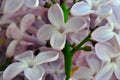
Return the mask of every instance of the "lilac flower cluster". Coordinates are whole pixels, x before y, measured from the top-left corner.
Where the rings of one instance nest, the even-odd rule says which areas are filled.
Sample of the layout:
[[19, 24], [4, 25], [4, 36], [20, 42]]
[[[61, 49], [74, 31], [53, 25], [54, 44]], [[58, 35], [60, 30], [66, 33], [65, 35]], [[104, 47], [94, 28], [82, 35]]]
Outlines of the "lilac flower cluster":
[[120, 0], [0, 0], [0, 58], [0, 80], [120, 80], [120, 21], [120, 14], [119, 16], [120, 8]]

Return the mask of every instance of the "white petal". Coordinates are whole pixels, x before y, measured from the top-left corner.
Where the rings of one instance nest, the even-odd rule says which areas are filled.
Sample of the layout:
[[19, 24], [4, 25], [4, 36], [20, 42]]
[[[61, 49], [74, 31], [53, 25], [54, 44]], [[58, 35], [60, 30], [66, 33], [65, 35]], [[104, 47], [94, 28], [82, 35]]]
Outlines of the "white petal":
[[13, 40], [8, 46], [6, 52], [6, 56], [8, 57], [12, 57], [14, 55], [15, 49], [19, 41], [20, 40]]
[[103, 61], [108, 61], [106, 62], [110, 61], [111, 57], [114, 57], [115, 56], [115, 52], [112, 46], [111, 44], [110, 46], [110, 44], [106, 42], [107, 43], [97, 43], [95, 46], [95, 50], [98, 57]]
[[94, 2], [95, 4], [95, 0], [85, 0], [91, 8], [93, 5]]
[[97, 75], [96, 74], [96, 79], [94, 80], [110, 80], [111, 77], [113, 73], [112, 65], [106, 65], [101, 71], [100, 69], [100, 73], [99, 71]]
[[52, 36], [50, 40], [50, 43], [53, 48], [58, 50], [62, 50], [64, 48], [66, 40], [66, 35], [64, 34], [57, 33], [53, 35]]
[[79, 17], [74, 17], [72, 18], [67, 22], [65, 26], [66, 28], [66, 32], [75, 32], [80, 30], [86, 27], [87, 25], [87, 23], [83, 18]]
[[111, 7], [107, 5], [108, 6], [102, 6], [98, 7], [97, 12], [98, 15], [101, 16], [102, 20], [103, 19], [112, 14], [112, 8]]
[[27, 7], [31, 8], [35, 8], [39, 6], [39, 0], [25, 0], [25, 3]]
[[97, 56], [94, 55], [96, 54], [88, 54], [86, 57], [86, 59], [88, 63], [89, 66], [93, 71], [98, 72], [101, 66], [101, 62], [100, 61], [97, 57]]
[[63, 29], [64, 21], [64, 17], [63, 12], [61, 8], [58, 4], [55, 4], [51, 6], [48, 11], [48, 17], [50, 21], [53, 25], [59, 29], [62, 27]]
[[114, 0], [113, 2], [113, 6], [114, 5], [120, 6], [120, 0]]
[[73, 75], [72, 77], [76, 79], [77, 80], [81, 79], [84, 80], [91, 80], [93, 77], [90, 69], [85, 67], [83, 67], [81, 66]]
[[17, 11], [19, 8], [20, 10], [20, 7], [24, 4], [24, 0], [6, 0], [6, 2], [4, 10], [5, 13], [13, 13]]
[[49, 40], [51, 37], [57, 30], [53, 25], [46, 24], [46, 25], [41, 26], [37, 33], [37, 36], [39, 40]]
[[8, 27], [6, 31], [6, 34], [8, 38], [11, 38], [18, 39], [22, 38], [22, 33], [18, 27], [15, 23], [11, 23]]
[[115, 37], [118, 44], [120, 47], [120, 34], [118, 35], [119, 34], [115, 34]]
[[3, 76], [4, 80], [11, 80], [15, 77], [20, 73], [23, 71], [24, 71], [25, 67], [26, 69], [26, 65], [23, 65], [25, 64], [18, 62], [14, 62], [16, 63], [13, 63], [7, 67], [3, 73]]
[[118, 80], [119, 78], [120, 80], [120, 68], [116, 65], [114, 65], [114, 72]]
[[114, 32], [112, 32], [113, 30], [113, 28], [106, 26], [101, 27], [98, 28], [94, 31], [93, 31], [92, 35], [91, 35], [94, 40], [102, 42], [106, 41], [110, 39], [114, 36]]
[[109, 21], [109, 17], [110, 17], [111, 22], [109, 23], [112, 23], [115, 28], [116, 29], [120, 29], [119, 25], [120, 27], [120, 17], [118, 12], [120, 11], [120, 7], [118, 6], [112, 6], [113, 15], [111, 16], [109, 16], [108, 18]]
[[15, 55], [15, 59], [22, 62], [26, 62], [29, 63], [29, 61], [33, 61], [34, 55], [33, 56], [33, 51], [29, 51], [31, 50], [27, 51], [26, 51], [16, 56]]
[[32, 68], [28, 68], [24, 70], [24, 73], [27, 78], [27, 79], [32, 80], [42, 80], [42, 78], [44, 74], [45, 73], [43, 68], [40, 66], [35, 66]]
[[[35, 16], [32, 14], [28, 14], [26, 15], [22, 18], [22, 19], [20, 23], [20, 28], [22, 32], [24, 32], [32, 25], [35, 20]], [[33, 1], [34, 1], [35, 0], [33, 0]]]
[[46, 52], [42, 52], [37, 55], [34, 60], [35, 60], [36, 65], [39, 65], [40, 64], [49, 62], [54, 61], [57, 59], [58, 59], [59, 55], [59, 53], [55, 51], [44, 51]]
[[71, 14], [75, 16], [81, 16], [90, 14], [92, 11], [90, 6], [86, 3], [81, 1], [82, 2], [78, 2], [73, 5], [71, 9]]

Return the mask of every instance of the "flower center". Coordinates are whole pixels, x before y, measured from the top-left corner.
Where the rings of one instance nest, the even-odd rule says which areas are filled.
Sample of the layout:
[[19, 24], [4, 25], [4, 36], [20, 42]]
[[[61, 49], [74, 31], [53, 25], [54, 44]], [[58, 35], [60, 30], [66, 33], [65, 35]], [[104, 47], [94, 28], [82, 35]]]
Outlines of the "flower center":
[[73, 68], [70, 74], [72, 76], [79, 68], [79, 66], [75, 66], [77, 67]]
[[64, 31], [63, 27], [62, 29], [61, 27], [59, 30], [60, 33], [63, 33]]
[[118, 34], [120, 33], [120, 30], [118, 29], [113, 28], [115, 29], [112, 31]]
[[29, 64], [29, 68], [33, 68], [33, 64]]
[[116, 58], [111, 58], [111, 62], [116, 62]]

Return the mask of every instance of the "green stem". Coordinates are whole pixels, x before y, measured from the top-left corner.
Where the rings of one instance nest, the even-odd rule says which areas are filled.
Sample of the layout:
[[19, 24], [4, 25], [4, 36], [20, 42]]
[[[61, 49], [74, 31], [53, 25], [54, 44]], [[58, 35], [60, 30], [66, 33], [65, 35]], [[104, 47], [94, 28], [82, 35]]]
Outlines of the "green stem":
[[70, 44], [66, 42], [65, 48], [63, 50], [64, 58], [65, 64], [65, 68], [66, 80], [69, 80], [70, 76], [70, 73], [72, 69], [72, 59], [73, 55], [71, 53]]
[[[70, 78], [70, 73], [72, 69], [72, 59], [73, 55], [71, 53], [70, 44], [66, 42], [65, 47], [63, 50], [64, 58], [65, 64], [65, 68], [66, 80], [69, 80]], [[60, 0], [61, 2], [61, 7], [63, 11], [64, 15], [64, 18], [65, 24], [68, 20], [69, 16], [69, 12], [66, 6], [66, 4], [64, 0]]]
[[66, 6], [66, 3], [64, 1], [61, 5], [61, 7], [64, 13], [64, 21], [67, 22], [69, 17], [69, 12]]
[[91, 33], [90, 31], [90, 33], [80, 44], [72, 49], [71, 53], [73, 54], [77, 51], [81, 49], [81, 48], [86, 42], [90, 40], [91, 36], [92, 31]]

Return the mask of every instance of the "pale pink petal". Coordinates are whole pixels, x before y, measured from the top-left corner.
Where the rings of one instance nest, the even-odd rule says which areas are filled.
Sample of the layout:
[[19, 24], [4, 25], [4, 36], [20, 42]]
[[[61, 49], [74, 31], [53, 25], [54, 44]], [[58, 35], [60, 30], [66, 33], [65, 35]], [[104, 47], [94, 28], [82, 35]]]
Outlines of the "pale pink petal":
[[7, 19], [3, 17], [5, 16], [2, 16], [0, 20], [0, 25], [7, 24], [9, 24], [15, 21], [12, 20], [7, 18]]
[[27, 78], [27, 79], [32, 80], [42, 80], [44, 73], [45, 73], [43, 68], [40, 66], [35, 66], [32, 68], [28, 68], [24, 70], [24, 73]]
[[36, 65], [39, 65], [40, 64], [49, 62], [57, 60], [59, 56], [59, 53], [55, 51], [44, 51], [46, 52], [42, 52], [37, 55], [34, 60], [35, 60]]
[[67, 22], [65, 26], [66, 30], [66, 32], [75, 32], [80, 30], [86, 27], [87, 25], [87, 23], [83, 18], [79, 17], [74, 17], [72, 18]]
[[76, 44], [78, 44], [85, 39], [86, 36], [88, 35], [89, 31], [85, 29], [81, 30], [78, 32], [71, 34], [70, 37], [71, 41], [72, 41]]
[[26, 15], [22, 18], [22, 19], [20, 23], [20, 28], [22, 32], [24, 32], [32, 25], [35, 20], [35, 16], [32, 14], [28, 14]]
[[12, 57], [14, 55], [15, 49], [19, 41], [20, 40], [13, 40], [8, 46], [6, 52], [6, 56], [8, 57]]
[[39, 6], [39, 0], [24, 0], [27, 7], [31, 8], [35, 8]]
[[118, 78], [116, 79], [120, 79], [120, 67], [119, 67], [116, 65], [114, 65], [114, 70], [115, 76]]
[[103, 61], [110, 61], [111, 57], [114, 57], [115, 53], [114, 55], [115, 52], [112, 46], [111, 44], [110, 46], [110, 44], [106, 42], [107, 43], [97, 43], [95, 46], [95, 50], [98, 57]]
[[26, 51], [14, 57], [16, 61], [17, 60], [22, 62], [26, 62], [29, 63], [30, 60], [31, 62], [34, 58], [34, 56], [33, 51], [29, 50], [30, 51]]
[[39, 40], [49, 40], [51, 37], [57, 30], [53, 25], [45, 24], [47, 25], [43, 25], [42, 28], [41, 26], [37, 33], [37, 36]]
[[8, 27], [6, 31], [6, 34], [8, 38], [11, 38], [18, 39], [22, 38], [22, 33], [15, 23], [11, 23]]
[[95, 54], [88, 54], [86, 57], [87, 62], [89, 66], [93, 71], [98, 72], [101, 66], [101, 62], [100, 61]]
[[15, 77], [20, 73], [23, 71], [24, 71], [24, 70], [27, 66], [22, 63], [18, 62], [14, 62], [16, 63], [13, 63], [7, 67], [3, 73], [3, 79], [6, 80], [11, 80]]
[[13, 13], [17, 11], [17, 10], [21, 8], [21, 7], [24, 3], [24, 0], [6, 0], [6, 3], [4, 9], [4, 13]]
[[[120, 17], [118, 12], [120, 11], [120, 7], [118, 6], [112, 6], [113, 15], [111, 16], [110, 17], [110, 21], [111, 19], [110, 25], [112, 22], [113, 26], [117, 29], [120, 29], [119, 25], [120, 27]], [[109, 21], [109, 16], [108, 19]]]
[[101, 69], [99, 73], [98, 71], [98, 74], [94, 77], [96, 77], [95, 80], [110, 80], [111, 77], [113, 73], [112, 65], [108, 65], [110, 64], [106, 65], [102, 70]]
[[108, 6], [99, 6], [97, 9], [97, 13], [100, 17], [101, 15], [102, 20], [103, 19], [112, 14], [112, 8], [111, 7], [107, 5]]
[[54, 26], [58, 28], [58, 29], [63, 28], [64, 22], [64, 17], [63, 12], [60, 6], [58, 5], [60, 4], [55, 4], [51, 6], [48, 11], [48, 17], [50, 21]]
[[115, 34], [115, 37], [118, 44], [120, 47], [120, 34], [118, 35], [119, 34]]
[[71, 14], [75, 16], [81, 16], [90, 14], [92, 11], [90, 6], [86, 3], [81, 1], [82, 2], [78, 2], [73, 5], [71, 9]]
[[19, 44], [23, 46], [27, 46], [34, 45], [34, 43], [29, 42], [21, 40], [20, 42], [19, 40]]
[[93, 39], [97, 41], [102, 42], [106, 41], [110, 39], [114, 36], [113, 28], [106, 26], [101, 27], [98, 28], [94, 31], [93, 31], [92, 35], [91, 35]]
[[50, 40], [50, 43], [53, 48], [58, 50], [62, 50], [64, 48], [66, 40], [66, 35], [64, 34], [57, 33], [53, 35], [52, 36]]
[[89, 80], [93, 79], [93, 77], [90, 69], [85, 67], [82, 67], [82, 66], [71, 76], [77, 80], [81, 79], [84, 80]]

